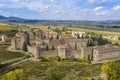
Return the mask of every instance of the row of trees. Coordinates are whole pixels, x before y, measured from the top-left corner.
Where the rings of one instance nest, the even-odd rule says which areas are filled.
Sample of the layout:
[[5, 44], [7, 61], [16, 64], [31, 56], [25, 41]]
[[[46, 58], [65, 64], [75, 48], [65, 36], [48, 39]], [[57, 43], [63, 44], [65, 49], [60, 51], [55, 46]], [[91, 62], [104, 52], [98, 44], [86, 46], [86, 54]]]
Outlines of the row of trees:
[[111, 41], [108, 40], [103, 38], [102, 35], [94, 35], [90, 38], [92, 39], [89, 39], [87, 43], [87, 47], [96, 45], [93, 43], [96, 42], [97, 42], [97, 45], [100, 45], [111, 44]]
[[46, 50], [55, 50], [55, 46], [52, 46], [52, 48], [48, 48], [50, 47], [47, 45], [46, 46]]
[[58, 62], [74, 62], [87, 63], [91, 63], [91, 61], [92, 61], [90, 57], [88, 55], [88, 58], [79, 58], [75, 59], [74, 56], [72, 59], [72, 57], [69, 59], [62, 59], [58, 56], [54, 57], [56, 58], [42, 58], [44, 57], [40, 58], [41, 63], [42, 62], [55, 62], [53, 61]]

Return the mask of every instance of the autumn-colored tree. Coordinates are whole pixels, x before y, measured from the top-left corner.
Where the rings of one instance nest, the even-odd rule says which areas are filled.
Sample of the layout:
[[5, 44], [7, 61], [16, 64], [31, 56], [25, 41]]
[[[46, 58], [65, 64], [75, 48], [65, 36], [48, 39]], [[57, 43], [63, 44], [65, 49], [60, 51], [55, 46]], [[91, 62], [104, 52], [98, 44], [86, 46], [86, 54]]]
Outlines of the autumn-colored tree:
[[6, 79], [4, 80], [24, 80], [23, 73], [23, 69], [16, 69], [14, 70], [9, 72], [5, 74], [4, 78]]
[[68, 73], [63, 80], [80, 80], [80, 79], [75, 70], [70, 70], [72, 71]]
[[57, 68], [55, 67], [50, 67], [46, 70], [45, 74], [46, 72], [46, 76], [45, 80], [58, 80], [57, 76], [58, 78], [57, 73]]
[[83, 78], [81, 79], [83, 80], [93, 80], [91, 78], [85, 77]]
[[120, 73], [118, 72], [119, 70], [118, 71], [118, 66], [117, 62], [113, 61], [111, 62], [104, 62], [102, 66], [102, 72], [104, 76], [104, 80], [120, 80]]

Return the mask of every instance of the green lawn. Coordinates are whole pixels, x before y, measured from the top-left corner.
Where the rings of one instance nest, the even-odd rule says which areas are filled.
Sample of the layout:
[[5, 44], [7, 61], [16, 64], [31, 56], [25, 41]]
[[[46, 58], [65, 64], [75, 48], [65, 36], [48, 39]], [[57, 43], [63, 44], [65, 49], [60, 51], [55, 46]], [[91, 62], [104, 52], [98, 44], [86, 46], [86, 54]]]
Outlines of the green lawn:
[[24, 56], [23, 54], [15, 52], [12, 52], [6, 51], [6, 48], [9, 46], [4, 45], [0, 45], [0, 61], [4, 61], [16, 58]]

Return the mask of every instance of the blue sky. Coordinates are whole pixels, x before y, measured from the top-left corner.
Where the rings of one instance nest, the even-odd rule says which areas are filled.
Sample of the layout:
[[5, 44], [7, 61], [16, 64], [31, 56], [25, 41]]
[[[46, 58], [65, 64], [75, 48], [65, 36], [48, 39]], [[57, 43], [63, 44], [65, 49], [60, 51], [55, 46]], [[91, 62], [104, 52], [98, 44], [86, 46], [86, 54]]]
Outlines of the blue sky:
[[28, 19], [39, 19], [56, 20], [116, 20], [120, 19], [120, 0], [0, 0], [0, 15], [9, 16], [15, 16]]

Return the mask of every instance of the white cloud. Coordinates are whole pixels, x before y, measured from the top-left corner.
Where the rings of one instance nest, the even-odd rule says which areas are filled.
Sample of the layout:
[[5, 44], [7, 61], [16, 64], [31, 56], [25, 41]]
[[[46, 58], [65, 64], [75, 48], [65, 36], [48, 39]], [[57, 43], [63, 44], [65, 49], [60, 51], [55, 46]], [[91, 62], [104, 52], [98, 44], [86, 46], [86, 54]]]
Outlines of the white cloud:
[[5, 4], [1, 4], [0, 2], [0, 7], [3, 7], [4, 5]]
[[103, 12], [99, 12], [101, 13], [96, 13], [97, 16], [101, 15], [105, 15], [107, 13]]
[[113, 7], [113, 10], [119, 10], [120, 9], [120, 5], [116, 5], [118, 6]]
[[102, 2], [107, 2], [109, 0], [102, 0]]
[[97, 7], [93, 10], [96, 11], [103, 9], [103, 7], [101, 6]]
[[19, 2], [21, 0], [10, 0], [14, 2]]
[[[79, 0], [0, 0], [0, 9], [2, 5], [2, 8], [4, 9], [5, 8], [9, 10], [9, 9], [13, 9], [13, 11], [11, 10], [7, 12], [11, 12], [13, 14], [7, 13], [3, 10], [2, 15], [3, 13], [4, 12], [4, 16], [5, 15], [10, 15], [26, 17], [31, 18], [49, 19], [81, 19], [85, 20], [83, 19], [89, 20], [87, 19], [91, 20], [96, 19], [94, 20], [99, 19], [106, 19], [111, 18], [111, 16], [107, 16], [110, 14], [115, 16], [119, 15], [119, 11], [120, 7], [119, 5], [112, 8], [107, 5], [102, 6], [104, 5], [101, 3], [104, 3], [108, 1], [110, 2], [111, 3], [110, 1], [113, 1], [111, 0], [83, 0], [85, 1]], [[24, 12], [29, 11], [27, 12], [31, 14], [27, 14]], [[32, 12], [34, 14], [35, 12], [35, 15], [32, 15], [31, 17]], [[78, 4], [82, 3], [84, 4], [78, 5]], [[96, 5], [100, 5], [96, 7], [95, 7]], [[118, 13], [115, 15], [113, 14]], [[18, 11], [15, 10], [19, 9], [18, 10]], [[112, 10], [117, 10], [115, 11]], [[87, 3], [85, 2], [87, 1]], [[23, 13], [22, 11], [23, 9]], [[105, 9], [106, 8], [108, 9]], [[91, 12], [92, 11], [94, 12]], [[17, 14], [14, 14], [15, 13]], [[103, 16], [104, 15], [106, 16]]]
[[0, 9], [0, 14], [2, 12]]
[[49, 1], [54, 2], [56, 0], [51, 0]]
[[93, 3], [97, 1], [95, 0], [88, 0], [89, 3]]

